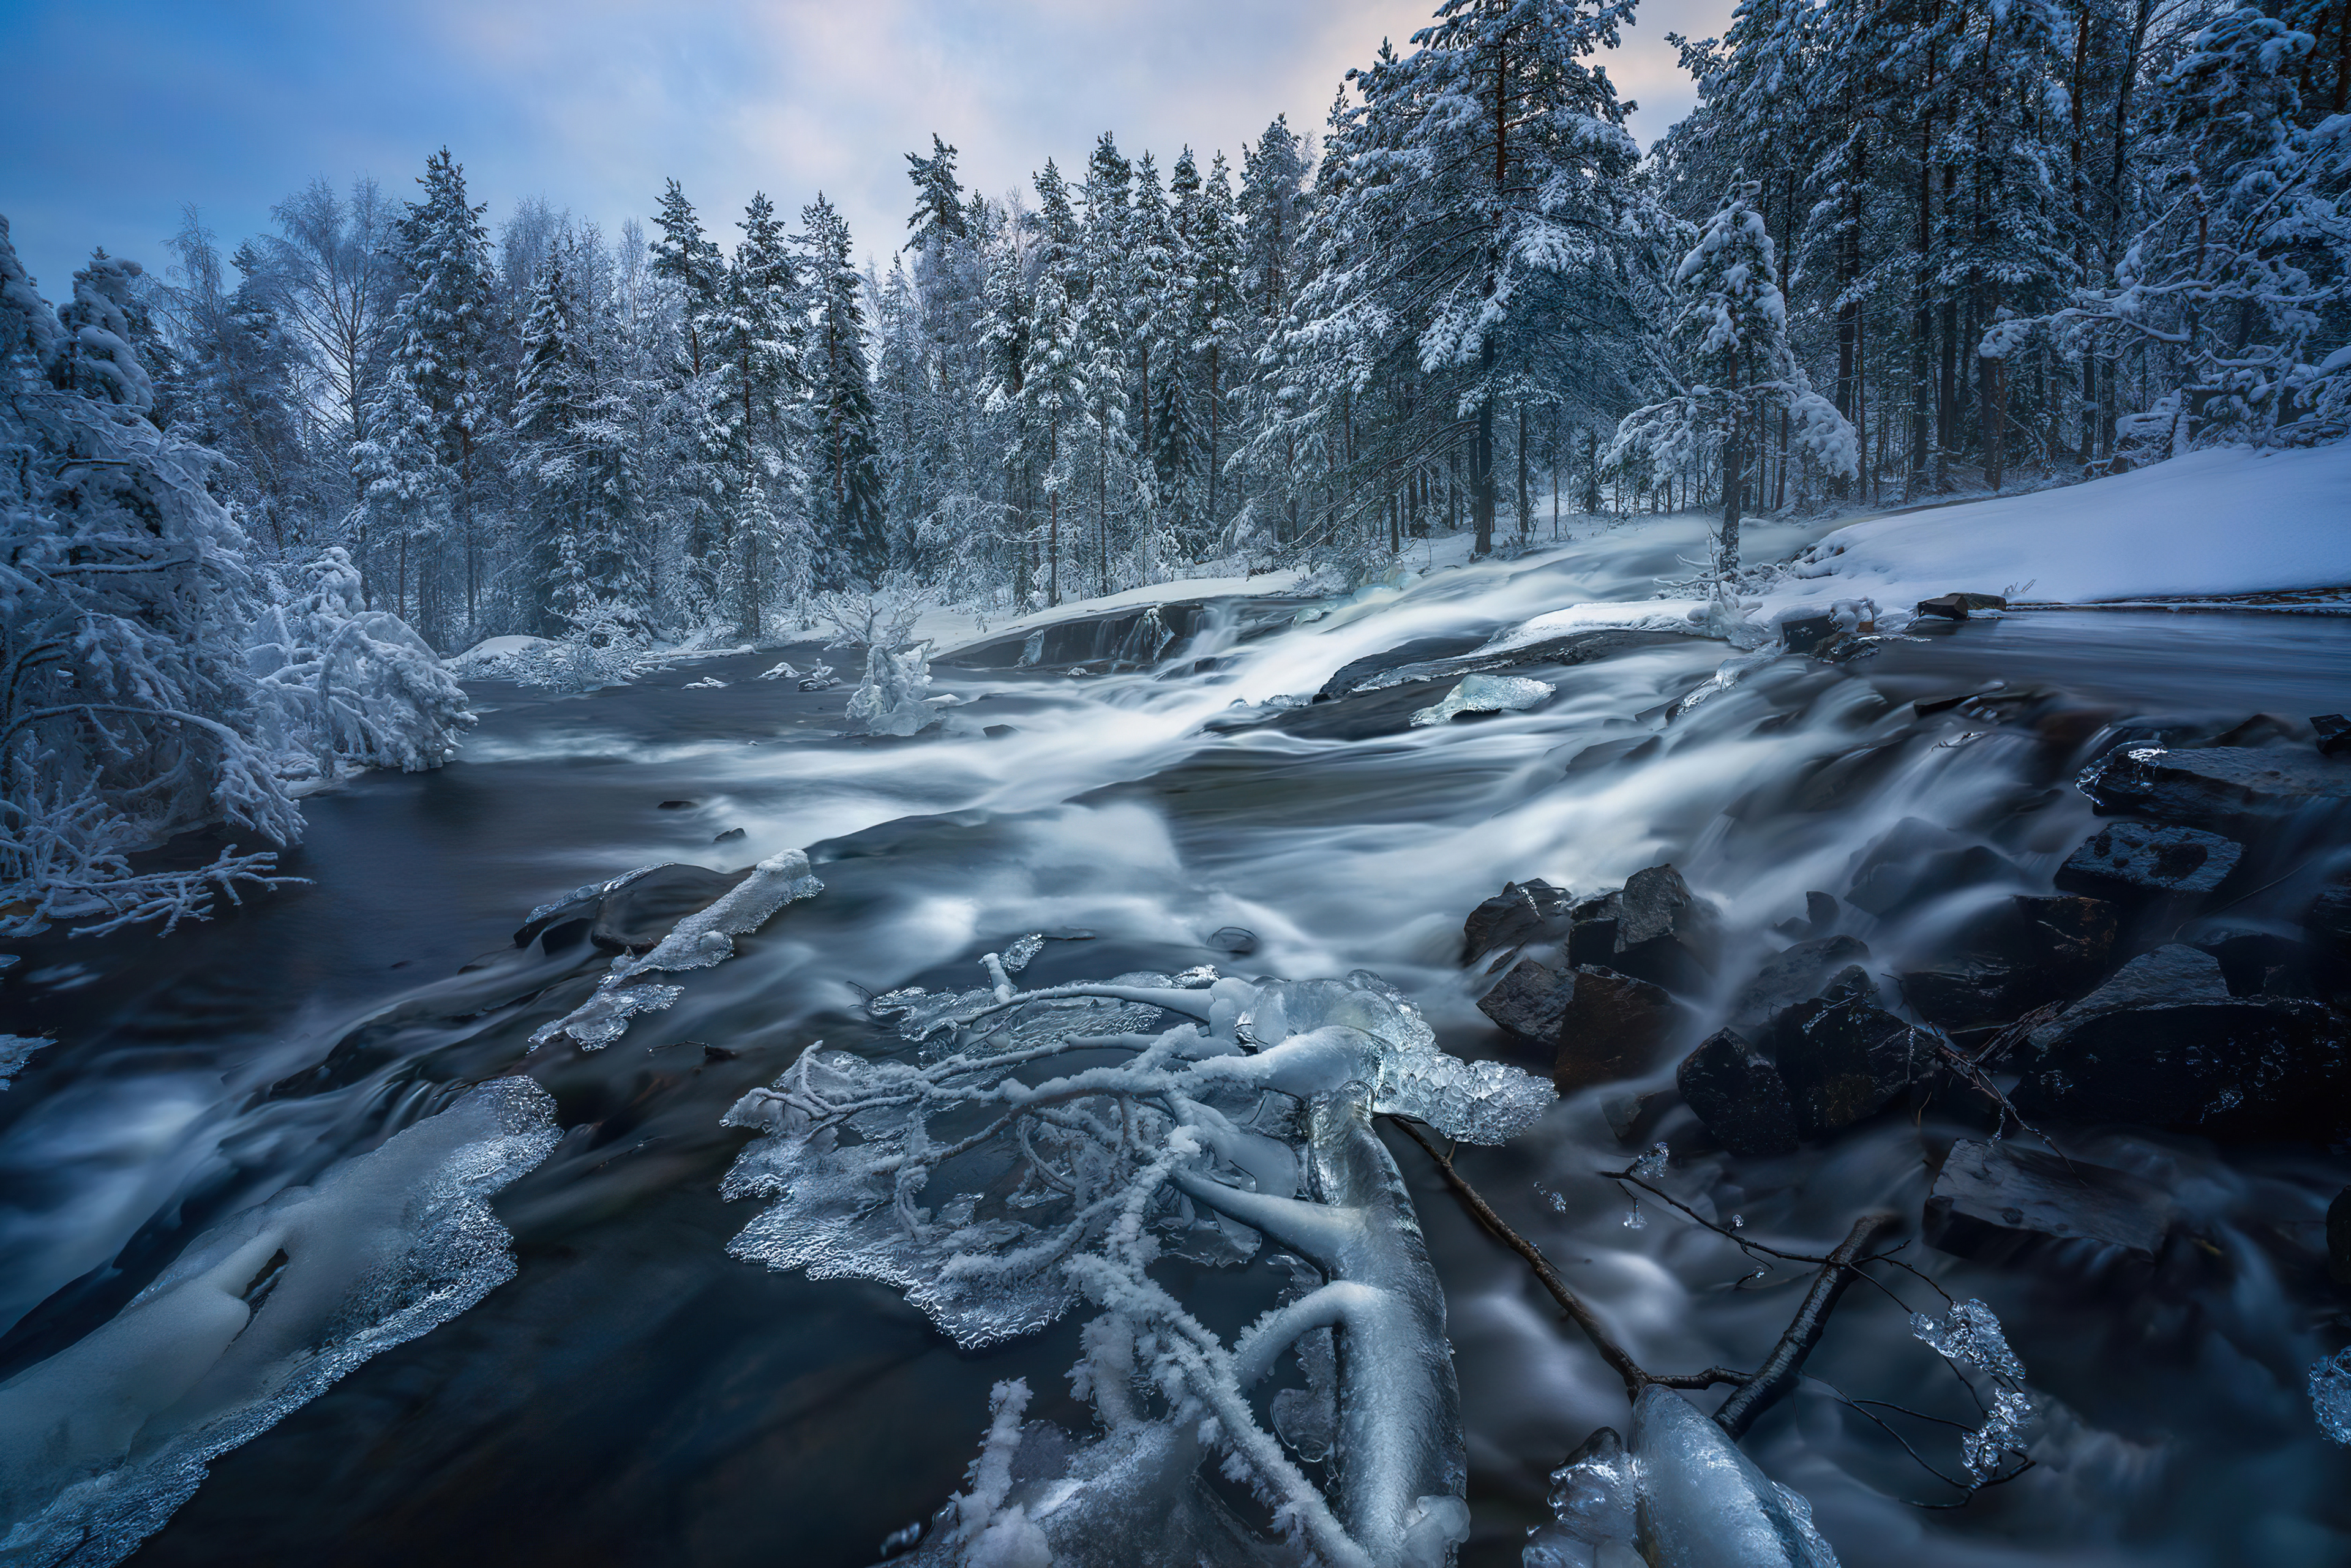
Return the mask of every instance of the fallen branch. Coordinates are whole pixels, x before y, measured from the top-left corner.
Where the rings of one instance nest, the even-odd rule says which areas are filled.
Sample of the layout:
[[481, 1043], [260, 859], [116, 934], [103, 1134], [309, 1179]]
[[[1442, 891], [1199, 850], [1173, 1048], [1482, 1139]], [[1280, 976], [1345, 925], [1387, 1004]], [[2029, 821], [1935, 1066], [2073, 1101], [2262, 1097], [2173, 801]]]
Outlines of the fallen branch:
[[1828, 1256], [1797, 1312], [1757, 1373], [1736, 1391], [1715, 1414], [1716, 1421], [1733, 1440], [1744, 1435], [1759, 1416], [1793, 1389], [1802, 1373], [1802, 1365], [1824, 1332], [1829, 1315], [1855, 1274], [1867, 1249], [1879, 1233], [1896, 1223], [1896, 1216], [1880, 1211], [1856, 1218], [1845, 1239]]
[[1597, 1316], [1570, 1288], [1538, 1248], [1512, 1228], [1455, 1168], [1452, 1160], [1408, 1122], [1389, 1116], [1390, 1121], [1428, 1155], [1447, 1184], [1485, 1228], [1526, 1260], [1538, 1280], [1584, 1333], [1603, 1359], [1624, 1381], [1628, 1399], [1636, 1400], [1644, 1387], [1652, 1385], [1678, 1389], [1701, 1389], [1719, 1384], [1742, 1385], [1748, 1376], [1719, 1366], [1695, 1375], [1654, 1375], [1642, 1368], [1613, 1337]]

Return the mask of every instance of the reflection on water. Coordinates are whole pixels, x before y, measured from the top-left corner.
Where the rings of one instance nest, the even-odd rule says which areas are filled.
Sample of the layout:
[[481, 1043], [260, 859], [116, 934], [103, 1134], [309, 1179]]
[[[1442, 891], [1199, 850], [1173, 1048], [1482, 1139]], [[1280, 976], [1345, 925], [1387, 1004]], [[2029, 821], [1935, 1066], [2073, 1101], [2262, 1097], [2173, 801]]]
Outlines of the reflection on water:
[[[845, 690], [805, 695], [752, 678], [788, 649], [571, 700], [500, 688], [464, 761], [432, 776], [369, 779], [314, 802], [296, 888], [173, 937], [27, 943], [5, 1027], [58, 1035], [0, 1108], [0, 1375], [54, 1354], [118, 1311], [207, 1225], [381, 1143], [467, 1083], [523, 1071], [553, 1094], [561, 1142], [493, 1206], [516, 1239], [520, 1275], [436, 1333], [381, 1354], [225, 1458], [139, 1562], [858, 1563], [959, 1485], [997, 1377], [1027, 1375], [1045, 1418], [1079, 1419], [1061, 1384], [1073, 1329], [981, 1355], [955, 1352], [888, 1291], [769, 1274], [724, 1256], [748, 1211], [716, 1195], [741, 1137], [718, 1114], [813, 1039], [852, 1048], [870, 1036], [861, 996], [910, 983], [971, 983], [970, 957], [1025, 930], [1061, 933], [1026, 977], [1039, 983], [1208, 962], [1301, 977], [1370, 966], [1412, 992], [1455, 1050], [1500, 1050], [1458, 966], [1462, 915], [1507, 880], [1538, 876], [1584, 894], [1668, 859], [1727, 915], [1726, 996], [1805, 901], [1970, 845], [2000, 857], [1990, 883], [1910, 889], [1844, 916], [1882, 970], [1901, 967], [1988, 897], [2045, 888], [2090, 819], [2067, 780], [2116, 726], [2335, 711], [2351, 703], [2351, 627], [2282, 617], [2046, 613], [1969, 624], [1844, 670], [1784, 660], [1669, 721], [1723, 652], [1687, 638], [1622, 637], [1597, 661], [1532, 667], [1559, 695], [1537, 711], [1336, 741], [1303, 725], [1203, 730], [1235, 703], [1314, 693], [1343, 664], [1417, 638], [1484, 635], [1564, 602], [1628, 591], [1649, 564], [1501, 563], [1437, 575], [1267, 633], [1226, 614], [1166, 665], [1221, 655], [1212, 674], [936, 669], [937, 686], [971, 699], [943, 733], [884, 741], [841, 735]], [[1982, 1269], [1912, 1245], [1907, 1258], [2001, 1312], [2049, 1411], [2038, 1469], [1957, 1514], [1907, 1506], [1946, 1496], [1850, 1410], [1814, 1392], [1766, 1418], [1750, 1450], [1813, 1502], [1847, 1563], [2317, 1563], [2345, 1552], [2344, 1458], [2319, 1442], [2299, 1385], [2340, 1310], [2310, 1260], [2340, 1168], [2304, 1152], [2220, 1156], [2189, 1140], [2137, 1138], [2087, 1151], [2163, 1182], [2196, 1232], [2148, 1281], [2058, 1261], [2027, 1271]], [[1616, 1189], [1589, 1174], [1626, 1158], [1600, 1110], [1622, 1084], [1564, 1102], [1534, 1136], [1463, 1165], [1655, 1366], [1754, 1363], [1802, 1291], [1668, 1216], [1627, 1230]], [[1466, 1561], [1509, 1562], [1562, 1453], [1625, 1410], [1617, 1384], [1404, 1151], [1450, 1295], [1480, 1532]], [[792, 844], [810, 846], [825, 883], [606, 1051], [525, 1051], [528, 1033], [585, 996], [605, 962], [577, 932], [516, 950], [508, 936], [534, 904], [654, 860], [735, 870]], [[1685, 1158], [1667, 1182], [1704, 1214], [1740, 1213], [1751, 1234], [1825, 1248], [1865, 1206], [1918, 1214], [1925, 1152], [1977, 1129], [1963, 1106], [1937, 1106], [1784, 1159]], [[1892, 1302], [1854, 1292], [1813, 1370], [1849, 1395], [1935, 1407], [1948, 1396]], [[2009, 723], [1916, 716], [1909, 703], [2001, 682], [2045, 694]], [[1259, 938], [1245, 961], [1205, 945], [1226, 925]], [[1687, 1138], [1676, 1111], [1642, 1137]]]

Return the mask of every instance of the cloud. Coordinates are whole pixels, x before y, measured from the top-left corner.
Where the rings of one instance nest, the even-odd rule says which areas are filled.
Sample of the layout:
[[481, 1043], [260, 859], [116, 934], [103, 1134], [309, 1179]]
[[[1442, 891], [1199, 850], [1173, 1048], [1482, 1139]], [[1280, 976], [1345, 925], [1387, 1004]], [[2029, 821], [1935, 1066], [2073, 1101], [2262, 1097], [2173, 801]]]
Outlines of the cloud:
[[[1426, 25], [1433, 0], [770, 0], [758, 5], [628, 0], [414, 0], [364, 7], [225, 0], [124, 0], [102, 9], [68, 0], [21, 0], [0, 21], [0, 137], [19, 153], [0, 169], [0, 211], [53, 298], [91, 244], [152, 260], [191, 200], [224, 236], [264, 227], [269, 204], [313, 177], [371, 172], [402, 196], [429, 151], [446, 143], [496, 219], [517, 200], [536, 195], [606, 226], [650, 212], [666, 177], [678, 177], [722, 237], [755, 189], [792, 214], [822, 189], [849, 218], [861, 255], [885, 256], [901, 242], [913, 195], [902, 154], [927, 149], [934, 131], [959, 148], [966, 182], [995, 194], [1025, 182], [1050, 156], [1073, 168], [1105, 130], [1129, 152], [1239, 152], [1279, 112], [1301, 131], [1318, 131], [1344, 70]], [[1635, 130], [1652, 138], [1688, 106], [1689, 95], [1664, 32], [1719, 30], [1729, 0], [1649, 0], [1649, 12], [1605, 63], [1622, 93], [1643, 103]], [[90, 93], [89, 62], [103, 61], [104, 94]]]

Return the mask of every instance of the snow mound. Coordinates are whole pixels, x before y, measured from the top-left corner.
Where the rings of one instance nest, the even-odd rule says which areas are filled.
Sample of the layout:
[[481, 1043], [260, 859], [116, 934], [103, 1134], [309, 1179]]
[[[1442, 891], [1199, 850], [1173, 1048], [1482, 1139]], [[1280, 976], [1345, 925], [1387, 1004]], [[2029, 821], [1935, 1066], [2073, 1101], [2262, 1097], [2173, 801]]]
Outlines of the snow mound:
[[1800, 556], [1792, 571], [1797, 579], [1832, 579], [1840, 597], [1866, 592], [1890, 606], [1951, 591], [2009, 592], [2011, 597], [2078, 602], [2168, 596], [2244, 593], [2351, 584], [2351, 444], [2319, 448], [2262, 451], [2231, 447], [2194, 453], [2132, 472], [2067, 487], [1870, 519], [1834, 532]]

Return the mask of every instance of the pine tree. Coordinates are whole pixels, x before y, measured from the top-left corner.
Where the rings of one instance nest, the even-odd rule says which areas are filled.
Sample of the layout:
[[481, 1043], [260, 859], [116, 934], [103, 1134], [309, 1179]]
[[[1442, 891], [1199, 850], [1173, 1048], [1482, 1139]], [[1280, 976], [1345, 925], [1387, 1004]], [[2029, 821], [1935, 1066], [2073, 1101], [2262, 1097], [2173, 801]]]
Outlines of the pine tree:
[[852, 262], [851, 235], [837, 210], [821, 194], [801, 213], [813, 320], [807, 347], [806, 371], [816, 429], [812, 482], [820, 501], [819, 538], [843, 559], [852, 574], [873, 585], [891, 564], [891, 546], [883, 512], [883, 475], [871, 386], [861, 280]]
[[802, 283], [784, 228], [768, 197], [756, 193], [739, 225], [744, 234], [726, 274], [722, 303], [711, 318], [705, 348], [711, 364], [710, 436], [724, 488], [723, 568], [717, 577], [721, 602], [731, 609], [737, 634], [755, 639], [762, 633], [765, 612], [778, 586], [771, 570], [778, 558], [799, 553], [788, 538], [799, 526], [795, 500], [800, 483], [798, 409], [807, 387], [800, 361], [804, 336]]
[[539, 629], [548, 636], [634, 617], [642, 592], [631, 558], [637, 495], [627, 405], [595, 359], [588, 295], [581, 280], [585, 248], [575, 239], [565, 239], [548, 253], [522, 333], [523, 360], [513, 413], [512, 466], [520, 487], [532, 575], [539, 598]]

